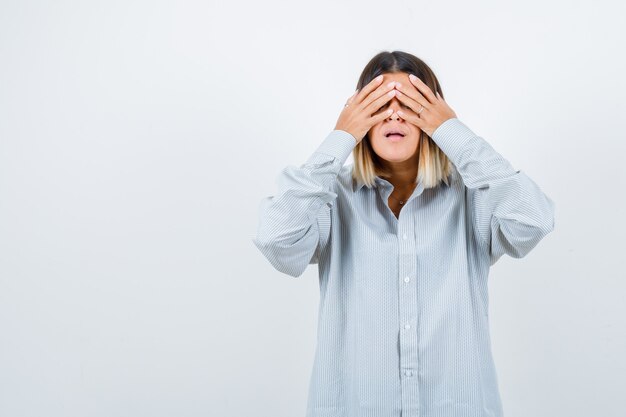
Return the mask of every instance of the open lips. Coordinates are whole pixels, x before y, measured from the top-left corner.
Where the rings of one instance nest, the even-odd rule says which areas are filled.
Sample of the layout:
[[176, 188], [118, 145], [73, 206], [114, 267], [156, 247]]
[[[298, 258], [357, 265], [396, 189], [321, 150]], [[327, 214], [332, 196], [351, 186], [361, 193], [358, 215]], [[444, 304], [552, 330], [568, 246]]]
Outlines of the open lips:
[[387, 131], [386, 131], [384, 135], [385, 137], [389, 137], [392, 135], [398, 135], [403, 137], [406, 135], [402, 130], [396, 129], [391, 129]]

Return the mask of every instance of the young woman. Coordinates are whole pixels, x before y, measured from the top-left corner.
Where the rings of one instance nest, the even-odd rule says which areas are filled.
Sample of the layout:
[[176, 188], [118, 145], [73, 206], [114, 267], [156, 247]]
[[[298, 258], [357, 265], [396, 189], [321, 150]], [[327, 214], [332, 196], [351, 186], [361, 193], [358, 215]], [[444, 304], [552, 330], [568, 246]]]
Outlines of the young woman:
[[[489, 268], [504, 254], [521, 259], [554, 227], [554, 204], [524, 172], [516, 169], [488, 143], [464, 125], [444, 99], [442, 90], [432, 70], [420, 59], [405, 52], [380, 52], [367, 64], [358, 82], [357, 90], [346, 102], [335, 127], [303, 165], [286, 167], [278, 177], [278, 194], [264, 198], [259, 208], [260, 221], [254, 244], [278, 271], [298, 278], [309, 264], [319, 264], [320, 298], [316, 353], [310, 380], [307, 417], [374, 416], [433, 417], [501, 417], [503, 413], [490, 345], [487, 283]], [[355, 163], [343, 166], [351, 152]]]

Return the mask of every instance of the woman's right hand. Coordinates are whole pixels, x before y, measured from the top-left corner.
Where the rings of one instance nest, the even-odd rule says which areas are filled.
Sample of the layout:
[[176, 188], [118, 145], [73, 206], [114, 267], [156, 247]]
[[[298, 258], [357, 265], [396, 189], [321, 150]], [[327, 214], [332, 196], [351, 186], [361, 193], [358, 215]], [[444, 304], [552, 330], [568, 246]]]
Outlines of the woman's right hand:
[[391, 82], [381, 86], [383, 75], [381, 74], [368, 83], [363, 89], [356, 91], [348, 100], [336, 123], [335, 130], [342, 130], [347, 132], [354, 136], [358, 144], [372, 127], [379, 122], [390, 116], [393, 110], [389, 109], [375, 115], [372, 115], [396, 95], [395, 82]]

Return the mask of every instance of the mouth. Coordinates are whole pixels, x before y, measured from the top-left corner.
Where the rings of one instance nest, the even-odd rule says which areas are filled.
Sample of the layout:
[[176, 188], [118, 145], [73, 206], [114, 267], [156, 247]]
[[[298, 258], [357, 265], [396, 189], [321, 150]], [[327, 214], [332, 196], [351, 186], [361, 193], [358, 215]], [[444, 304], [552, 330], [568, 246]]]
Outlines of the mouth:
[[390, 126], [384, 131], [384, 136], [387, 137], [394, 135], [402, 136], [402, 137], [406, 136], [406, 133], [403, 128]]
[[391, 132], [386, 134], [385, 133], [385, 137], [389, 139], [390, 141], [395, 142], [402, 141], [400, 140], [404, 139], [405, 135], [401, 133]]

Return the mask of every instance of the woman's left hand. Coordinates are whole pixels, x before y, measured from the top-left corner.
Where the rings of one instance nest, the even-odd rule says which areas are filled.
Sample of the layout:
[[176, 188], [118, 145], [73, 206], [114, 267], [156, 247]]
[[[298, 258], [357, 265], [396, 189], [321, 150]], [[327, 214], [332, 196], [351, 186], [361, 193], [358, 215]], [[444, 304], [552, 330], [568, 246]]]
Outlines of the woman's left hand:
[[[407, 85], [396, 82], [395, 89], [399, 91], [396, 94], [397, 99], [411, 109], [406, 111], [398, 110], [398, 115], [405, 120], [412, 123], [425, 132], [428, 136], [432, 137], [433, 132], [446, 120], [457, 117], [455, 113], [445, 101], [438, 93], [434, 94], [430, 88], [423, 81], [416, 77], [408, 76], [409, 84]], [[419, 111], [422, 106], [425, 108], [418, 114]]]

